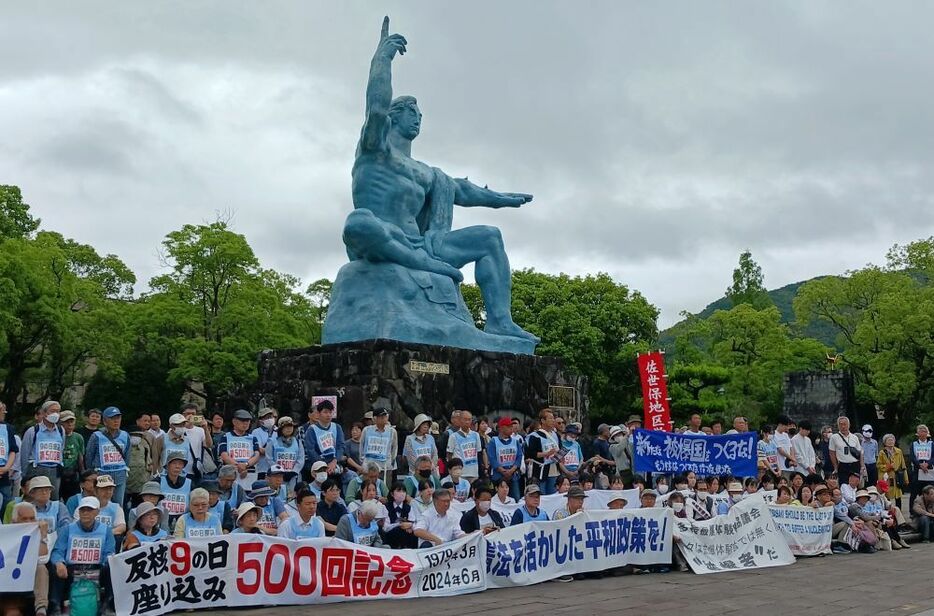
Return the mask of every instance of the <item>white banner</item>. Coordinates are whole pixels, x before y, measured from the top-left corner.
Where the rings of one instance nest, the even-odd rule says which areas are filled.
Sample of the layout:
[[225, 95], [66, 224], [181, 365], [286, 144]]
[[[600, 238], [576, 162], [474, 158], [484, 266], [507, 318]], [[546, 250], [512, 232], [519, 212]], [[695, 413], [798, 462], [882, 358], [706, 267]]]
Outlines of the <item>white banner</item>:
[[768, 506], [761, 494], [754, 494], [734, 505], [727, 514], [703, 521], [674, 518], [677, 534], [680, 539], [678, 545], [694, 572], [700, 574], [733, 570], [780, 566], [794, 563], [795, 559], [780, 528], [774, 522]]
[[793, 554], [797, 556], [809, 556], [832, 553], [831, 546], [833, 519], [833, 507], [814, 508], [801, 506], [787, 506], [770, 504], [769, 509], [776, 525], [783, 533], [786, 541]]
[[583, 511], [562, 520], [543, 522], [532, 522], [511, 527], [486, 535], [487, 583], [490, 588], [530, 585], [570, 574], [597, 571], [628, 565], [667, 565], [671, 563], [673, 529], [671, 509], [652, 508], [623, 511]]
[[[593, 490], [586, 491], [587, 496], [584, 500], [584, 510], [607, 510], [609, 502], [615, 498], [622, 497], [626, 502], [625, 509], [638, 509], [640, 505], [638, 489], [620, 490]], [[541, 508], [551, 519], [556, 511], [566, 506], [567, 499], [565, 494], [556, 494], [541, 496]], [[515, 504], [503, 505], [495, 496], [492, 500], [491, 508], [503, 516], [504, 522], [508, 525], [515, 511], [524, 504], [524, 498]], [[452, 501], [451, 511], [463, 513], [473, 508], [475, 504], [472, 499], [468, 499], [464, 502]]]
[[40, 535], [38, 524], [9, 524], [0, 526], [0, 592], [29, 592], [33, 591], [36, 569], [38, 562]]
[[486, 586], [483, 540], [482, 534], [474, 533], [460, 540], [434, 548], [415, 550], [393, 550], [367, 547], [331, 538], [296, 541], [251, 534], [234, 534], [216, 538], [204, 538], [152, 543], [110, 557], [109, 561], [115, 594], [116, 612], [121, 616], [156, 615], [179, 609], [193, 610], [229, 607], [323, 603], [382, 598], [410, 598], [454, 595], [485, 590]]

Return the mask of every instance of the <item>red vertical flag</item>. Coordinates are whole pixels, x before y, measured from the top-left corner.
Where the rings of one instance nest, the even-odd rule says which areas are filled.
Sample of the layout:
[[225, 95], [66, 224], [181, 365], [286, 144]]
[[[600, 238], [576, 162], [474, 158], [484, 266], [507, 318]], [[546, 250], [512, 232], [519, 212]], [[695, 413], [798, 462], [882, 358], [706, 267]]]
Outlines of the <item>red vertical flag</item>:
[[645, 354], [638, 355], [637, 360], [642, 387], [645, 419], [644, 424], [645, 429], [666, 431], [670, 430], [671, 425], [666, 378], [664, 366], [664, 358], [662, 352], [653, 352]]

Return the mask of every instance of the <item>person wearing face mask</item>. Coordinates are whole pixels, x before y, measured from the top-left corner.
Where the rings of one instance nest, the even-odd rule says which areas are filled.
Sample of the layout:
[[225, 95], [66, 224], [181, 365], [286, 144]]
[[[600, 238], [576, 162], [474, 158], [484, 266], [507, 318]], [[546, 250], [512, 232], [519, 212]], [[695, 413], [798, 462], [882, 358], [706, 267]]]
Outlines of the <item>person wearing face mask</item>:
[[714, 502], [708, 491], [708, 485], [705, 479], [698, 479], [695, 485], [695, 491], [693, 496], [687, 499], [686, 504], [688, 510], [688, 517], [695, 520], [707, 520], [714, 516]]
[[611, 474], [619, 475], [625, 485], [631, 485], [633, 478], [633, 456], [632, 443], [629, 437], [629, 430], [624, 426], [611, 426], [609, 433], [609, 452], [614, 461], [615, 468], [616, 472]]
[[737, 481], [729, 482], [727, 488], [728, 498], [719, 502], [717, 506], [717, 515], [723, 515], [727, 514], [730, 508], [744, 498], [746, 494], [741, 483]]
[[560, 462], [560, 466], [565, 476], [573, 480], [577, 479], [583, 459], [583, 453], [578, 440], [581, 431], [573, 424], [566, 427], [562, 439], [562, 449], [567, 450]]
[[417, 513], [412, 506], [404, 485], [400, 480], [392, 485], [390, 493], [390, 502], [386, 505], [387, 517], [382, 529], [383, 541], [390, 547], [394, 549], [417, 549], [418, 541], [414, 534], [414, 523], [417, 519]]
[[186, 420], [182, 414], [176, 413], [169, 418], [169, 429], [163, 438], [163, 442], [162, 453], [160, 463], [160, 470], [165, 471], [170, 455], [174, 454], [181, 455], [185, 460], [185, 465], [182, 472], [186, 477], [192, 478], [193, 456], [192, 447], [187, 433]]
[[23, 471], [22, 484], [26, 485], [27, 481], [37, 476], [47, 476], [53, 486], [51, 500], [58, 500], [61, 477], [64, 460], [63, 456], [65, 436], [63, 428], [58, 425], [60, 417], [61, 407], [57, 401], [48, 401], [43, 403], [36, 413], [36, 424], [25, 431], [22, 436], [22, 442], [19, 448], [20, 467]]
[[418, 492], [418, 485], [423, 481], [427, 481], [432, 484], [434, 489], [439, 489], [441, 486], [439, 479], [434, 471], [434, 466], [431, 458], [427, 455], [422, 455], [417, 458], [411, 475], [405, 478], [404, 483], [405, 490], [410, 497], [414, 498]]
[[778, 453], [778, 449], [773, 440], [773, 429], [771, 425], [766, 425], [761, 428], [760, 434], [760, 438], [757, 445], [757, 463], [760, 476], [765, 473], [779, 474], [782, 470], [779, 468]]
[[879, 444], [877, 440], [873, 438], [873, 427], [869, 424], [862, 425], [861, 434], [860, 445], [862, 452], [862, 463], [861, 473], [866, 479], [866, 485], [874, 486], [878, 480], [878, 473], [877, 460], [879, 452]]
[[[673, 492], [668, 499], [666, 506], [672, 509], [674, 517], [682, 519], [688, 519], [687, 509], [684, 496], [679, 492]], [[689, 570], [688, 564], [681, 552], [675, 545], [672, 550], [672, 565], [678, 572], [684, 572]], [[672, 534], [674, 544], [680, 543], [681, 537], [676, 533]]]
[[312, 482], [307, 487], [312, 492], [321, 500], [321, 493], [323, 488], [323, 484], [328, 480], [327, 467], [327, 463], [323, 461], [319, 461], [312, 464], [311, 471]]
[[258, 424], [252, 433], [259, 447], [260, 457], [255, 466], [258, 479], [264, 479], [270, 465], [269, 461], [266, 455], [266, 448], [269, 441], [274, 435], [278, 416], [276, 409], [269, 407], [265, 407], [258, 412]]
[[669, 486], [667, 477], [661, 476], [656, 479], [655, 484], [655, 490], [660, 494], [658, 495], [663, 496], [668, 493], [670, 488]]

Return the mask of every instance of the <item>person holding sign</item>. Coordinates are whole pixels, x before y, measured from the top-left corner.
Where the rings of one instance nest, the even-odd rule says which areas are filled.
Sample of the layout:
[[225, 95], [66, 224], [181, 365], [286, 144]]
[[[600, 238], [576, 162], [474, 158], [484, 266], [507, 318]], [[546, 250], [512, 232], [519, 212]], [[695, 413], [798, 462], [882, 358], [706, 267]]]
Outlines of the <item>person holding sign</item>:
[[115, 552], [115, 539], [108, 526], [98, 520], [100, 513], [100, 503], [96, 497], [83, 497], [79, 503], [77, 512], [78, 520], [62, 528], [53, 547], [50, 559], [56, 575], [52, 588], [49, 613], [55, 614], [60, 612], [66, 590], [71, 588], [74, 574], [78, 572], [99, 571], [104, 597], [112, 597], [112, 590], [107, 563], [107, 558]]
[[59, 426], [61, 406], [55, 401], [46, 401], [36, 412], [36, 424], [24, 432], [20, 448], [20, 466], [23, 472], [23, 482], [41, 475], [49, 478], [52, 485], [52, 500], [59, 500], [59, 490], [64, 458], [64, 443], [65, 437], [63, 428]]
[[112, 406], [103, 410], [104, 427], [96, 432], [88, 440], [85, 459], [87, 466], [95, 466], [100, 473], [105, 473], [111, 477], [115, 486], [113, 500], [122, 508], [124, 504], [128, 474], [128, 463], [130, 452], [130, 435], [121, 429], [122, 412], [119, 408]]
[[251, 489], [253, 483], [257, 478], [255, 467], [261, 456], [259, 445], [255, 437], [249, 432], [252, 416], [248, 411], [241, 409], [235, 412], [232, 419], [232, 430], [224, 435], [218, 446], [218, 454], [224, 465], [235, 465], [237, 472], [237, 483], [245, 490]]
[[395, 467], [395, 460], [398, 449], [398, 437], [395, 429], [388, 425], [389, 410], [385, 408], [378, 408], [373, 410], [374, 425], [364, 427], [361, 438], [361, 451], [362, 463], [365, 468], [368, 463], [376, 464], [383, 475], [383, 484], [387, 483], [387, 476]]

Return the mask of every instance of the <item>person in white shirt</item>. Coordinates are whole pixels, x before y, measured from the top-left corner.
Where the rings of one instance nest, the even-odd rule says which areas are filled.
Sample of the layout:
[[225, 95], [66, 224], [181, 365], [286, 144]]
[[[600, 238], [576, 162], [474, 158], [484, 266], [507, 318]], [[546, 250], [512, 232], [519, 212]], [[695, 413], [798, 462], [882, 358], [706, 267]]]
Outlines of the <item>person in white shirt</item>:
[[806, 476], [816, 474], [816, 453], [810, 438], [812, 426], [808, 420], [804, 420], [798, 423], [798, 432], [791, 439], [791, 444], [796, 462], [795, 471]]
[[[186, 436], [190, 443], [195, 458], [194, 465], [200, 470], [205, 448], [210, 452], [214, 445], [210, 433], [210, 429], [205, 424], [204, 417], [198, 414], [199, 409], [197, 405], [193, 403], [189, 403], [182, 406], [181, 413], [186, 418]], [[198, 424], [194, 424], [196, 414], [198, 418]]]
[[690, 419], [689, 425], [688, 429], [683, 432], [684, 435], [693, 436], [704, 436], [708, 435], [702, 430], [702, 417], [698, 414], [693, 414]]
[[296, 498], [297, 511], [278, 526], [277, 533], [279, 537], [290, 539], [300, 539], [322, 537], [326, 536], [323, 521], [316, 514], [318, 496], [312, 491], [306, 489], [300, 491]]
[[848, 478], [852, 474], [860, 474], [862, 453], [859, 437], [849, 431], [850, 423], [848, 417], [840, 416], [837, 421], [839, 432], [832, 435], [829, 442], [829, 452], [833, 468], [840, 483], [846, 483]]
[[789, 479], [797, 463], [792, 447], [790, 434], [788, 434], [788, 430], [793, 421], [787, 416], [781, 415], [777, 419], [773, 440], [778, 453], [778, 459], [779, 469], [782, 475]]
[[448, 515], [452, 499], [448, 490], [438, 490], [433, 495], [433, 505], [420, 516], [414, 527], [414, 534], [421, 540], [420, 547], [432, 547], [461, 538], [466, 535], [460, 527], [458, 517], [454, 515]]

